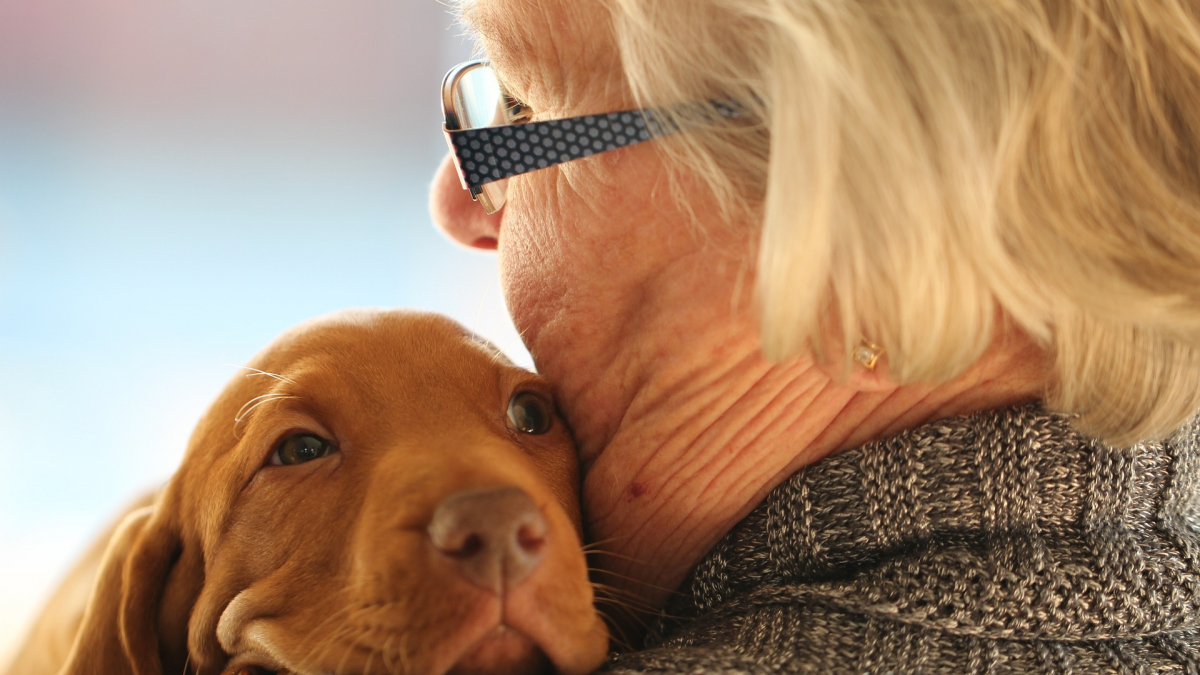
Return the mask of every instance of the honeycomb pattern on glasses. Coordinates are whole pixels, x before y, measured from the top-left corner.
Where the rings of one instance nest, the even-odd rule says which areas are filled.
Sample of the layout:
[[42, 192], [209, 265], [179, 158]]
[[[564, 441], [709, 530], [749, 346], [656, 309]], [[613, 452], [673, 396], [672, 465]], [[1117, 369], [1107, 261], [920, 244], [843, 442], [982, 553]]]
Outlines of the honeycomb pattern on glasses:
[[665, 129], [657, 120], [653, 111], [625, 111], [565, 119], [453, 131], [449, 132], [452, 147], [467, 188], [478, 188], [485, 184], [554, 165], [646, 141], [665, 134]]

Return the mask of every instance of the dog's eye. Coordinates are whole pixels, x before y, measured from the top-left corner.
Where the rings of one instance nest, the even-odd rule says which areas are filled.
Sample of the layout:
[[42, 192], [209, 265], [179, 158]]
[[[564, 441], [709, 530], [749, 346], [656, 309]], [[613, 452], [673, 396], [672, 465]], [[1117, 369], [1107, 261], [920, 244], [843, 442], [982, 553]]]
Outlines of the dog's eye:
[[284, 439], [277, 448], [270, 461], [271, 465], [293, 465], [303, 463], [326, 456], [334, 449], [329, 441], [311, 434], [297, 434]]
[[546, 433], [550, 428], [552, 417], [549, 404], [542, 397], [535, 393], [527, 391], [523, 391], [514, 395], [510, 401], [508, 411], [508, 418], [514, 429], [523, 433], [536, 435]]

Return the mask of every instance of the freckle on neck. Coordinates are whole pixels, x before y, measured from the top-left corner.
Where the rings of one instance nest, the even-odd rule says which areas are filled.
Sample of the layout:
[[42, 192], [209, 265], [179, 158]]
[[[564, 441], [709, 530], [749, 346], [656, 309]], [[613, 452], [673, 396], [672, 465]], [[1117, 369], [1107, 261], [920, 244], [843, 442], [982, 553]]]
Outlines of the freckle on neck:
[[648, 488], [641, 482], [633, 482], [629, 488], [629, 493], [632, 499], [640, 498], [648, 492]]

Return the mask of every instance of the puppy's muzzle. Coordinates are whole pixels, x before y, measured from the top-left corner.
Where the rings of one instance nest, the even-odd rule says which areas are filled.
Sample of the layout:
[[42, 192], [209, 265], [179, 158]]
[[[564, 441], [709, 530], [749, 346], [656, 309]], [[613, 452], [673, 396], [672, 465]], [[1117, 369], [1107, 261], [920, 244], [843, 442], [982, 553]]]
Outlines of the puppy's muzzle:
[[471, 583], [501, 595], [510, 591], [533, 572], [542, 560], [548, 531], [547, 523], [540, 509], [528, 494], [519, 488], [506, 487], [495, 489], [456, 493], [442, 501], [437, 508], [428, 528], [430, 539], [435, 549]]

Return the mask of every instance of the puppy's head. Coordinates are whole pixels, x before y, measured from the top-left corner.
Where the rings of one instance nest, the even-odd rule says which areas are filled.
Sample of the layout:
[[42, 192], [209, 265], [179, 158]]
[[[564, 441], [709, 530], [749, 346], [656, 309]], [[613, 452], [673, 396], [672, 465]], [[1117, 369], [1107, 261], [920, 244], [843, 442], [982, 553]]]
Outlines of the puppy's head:
[[125, 532], [126, 553], [109, 555], [123, 567], [120, 612], [120, 641], [136, 672], [154, 672], [160, 658], [165, 672], [182, 672], [184, 664], [204, 675], [243, 665], [310, 674], [534, 672], [552, 667], [565, 674], [585, 673], [601, 663], [608, 636], [594, 609], [580, 542], [577, 467], [569, 432], [553, 411], [551, 393], [538, 377], [513, 366], [487, 345], [446, 319], [426, 314], [356, 311], [317, 320], [288, 332], [253, 360], [246, 375], [236, 376], [199, 424], [184, 461], [155, 508]]

